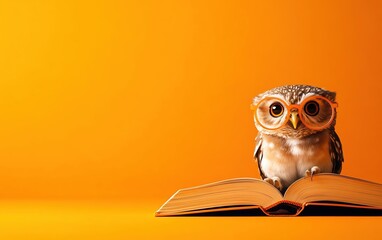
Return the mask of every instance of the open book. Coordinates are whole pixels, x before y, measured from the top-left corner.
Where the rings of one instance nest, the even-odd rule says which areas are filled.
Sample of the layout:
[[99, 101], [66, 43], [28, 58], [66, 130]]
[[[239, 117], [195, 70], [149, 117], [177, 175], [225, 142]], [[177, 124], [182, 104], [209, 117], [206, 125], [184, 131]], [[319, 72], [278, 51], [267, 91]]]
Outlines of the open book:
[[259, 179], [249, 178], [237, 178], [225, 180], [208, 184], [179, 190], [166, 202], [161, 207], [156, 213], [156, 217], [169, 216], [229, 216], [284, 215], [305, 215], [309, 216], [316, 215], [320, 216], [325, 215], [382, 215], [382, 184], [375, 183], [351, 177], [334, 174], [324, 173], [315, 175], [311, 178], [307, 177], [302, 178], [293, 183], [286, 191], [284, 196], [272, 185]]

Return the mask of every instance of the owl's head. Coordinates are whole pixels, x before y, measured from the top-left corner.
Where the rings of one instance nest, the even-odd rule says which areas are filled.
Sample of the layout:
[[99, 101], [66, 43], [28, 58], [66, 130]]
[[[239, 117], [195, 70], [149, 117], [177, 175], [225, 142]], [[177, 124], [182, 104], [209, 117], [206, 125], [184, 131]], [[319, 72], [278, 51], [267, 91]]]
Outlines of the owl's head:
[[286, 138], [286, 137], [301, 138], [327, 129], [334, 128], [336, 120], [336, 112], [337, 104], [335, 101], [336, 93], [332, 92], [316, 87], [304, 85], [286, 85], [269, 90], [257, 96], [253, 100], [252, 107], [254, 114], [255, 125], [259, 132]]

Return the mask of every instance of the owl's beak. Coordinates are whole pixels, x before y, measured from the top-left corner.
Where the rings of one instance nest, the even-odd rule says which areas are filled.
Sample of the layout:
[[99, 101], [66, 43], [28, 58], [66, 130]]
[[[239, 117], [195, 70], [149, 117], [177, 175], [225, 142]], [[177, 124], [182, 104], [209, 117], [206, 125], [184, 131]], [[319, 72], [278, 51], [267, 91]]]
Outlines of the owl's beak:
[[291, 112], [290, 120], [292, 124], [294, 129], [298, 129], [297, 128], [299, 121], [298, 112]]

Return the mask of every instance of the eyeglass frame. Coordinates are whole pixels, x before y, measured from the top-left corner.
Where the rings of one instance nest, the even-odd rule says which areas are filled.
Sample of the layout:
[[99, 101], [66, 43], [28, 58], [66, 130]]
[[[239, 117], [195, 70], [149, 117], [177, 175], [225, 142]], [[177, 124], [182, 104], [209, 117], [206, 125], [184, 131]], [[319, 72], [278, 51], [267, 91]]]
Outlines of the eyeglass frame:
[[[287, 104], [283, 99], [275, 97], [266, 97], [260, 100], [258, 104], [251, 104], [250, 107], [254, 112], [255, 121], [262, 127], [265, 129], [270, 130], [276, 130], [286, 125], [290, 118], [291, 112], [291, 110], [296, 109], [297, 109], [298, 114], [301, 116], [306, 103], [315, 99], [321, 99], [327, 102], [328, 102], [331, 107], [332, 113], [330, 120], [327, 123], [320, 127], [312, 127], [307, 124], [306, 123], [304, 119], [300, 117], [299, 118], [303, 124], [307, 127], [312, 130], [320, 130], [324, 129], [332, 123], [336, 114], [336, 109], [338, 108], [338, 104], [337, 102], [333, 102], [327, 98], [323, 96], [312, 96], [307, 98], [299, 104]], [[279, 101], [287, 110], [287, 115], [285, 118], [284, 122], [278, 127], [274, 128], [270, 128], [265, 126], [259, 121], [257, 111], [259, 104], [268, 99], [275, 99]]]

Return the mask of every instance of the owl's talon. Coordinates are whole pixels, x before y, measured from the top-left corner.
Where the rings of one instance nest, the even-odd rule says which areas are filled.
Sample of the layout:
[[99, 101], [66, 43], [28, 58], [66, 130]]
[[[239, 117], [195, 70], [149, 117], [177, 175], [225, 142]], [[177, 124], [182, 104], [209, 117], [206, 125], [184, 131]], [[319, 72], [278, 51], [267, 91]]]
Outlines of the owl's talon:
[[320, 168], [316, 166], [314, 166], [310, 169], [307, 169], [305, 172], [305, 176], [309, 177], [310, 176], [312, 182], [313, 178], [313, 175], [316, 174], [320, 173]]
[[266, 178], [263, 180], [269, 183], [279, 190], [280, 192], [283, 188], [281, 181], [279, 177], [273, 177], [271, 178]]

